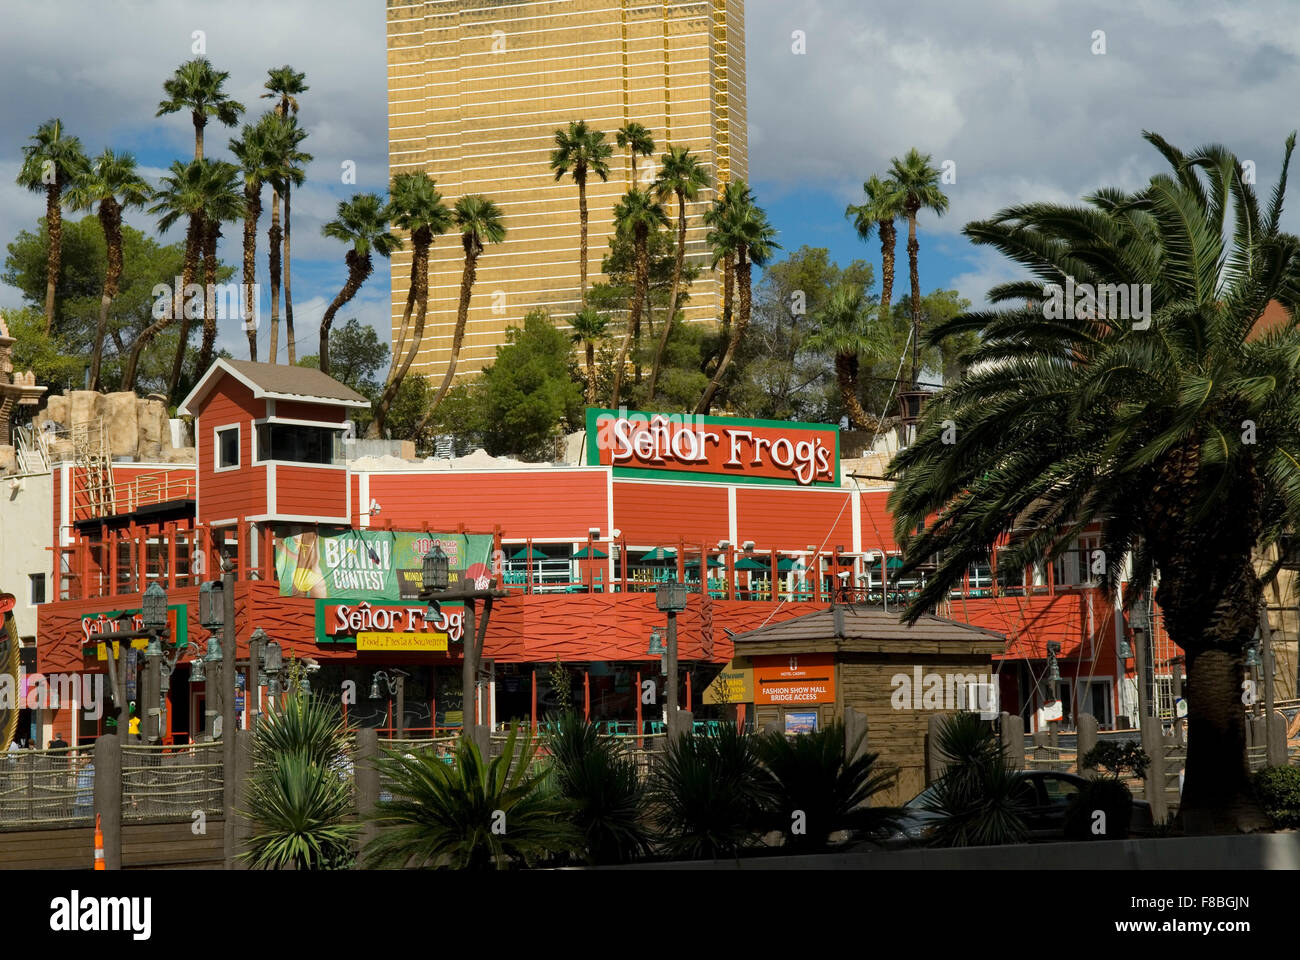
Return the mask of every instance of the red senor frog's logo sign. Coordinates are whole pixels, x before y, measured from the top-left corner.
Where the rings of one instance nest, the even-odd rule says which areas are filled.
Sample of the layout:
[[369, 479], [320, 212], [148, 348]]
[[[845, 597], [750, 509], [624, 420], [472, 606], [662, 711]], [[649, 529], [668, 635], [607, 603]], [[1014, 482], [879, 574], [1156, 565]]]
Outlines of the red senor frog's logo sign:
[[463, 635], [463, 608], [443, 608], [436, 620], [431, 623], [424, 622], [426, 606], [390, 606], [374, 605], [364, 601], [354, 605], [326, 604], [323, 611], [324, 632], [336, 639], [364, 633], [418, 633], [422, 632], [445, 633], [450, 642], [459, 642]]
[[608, 465], [627, 470], [678, 472], [699, 475], [700, 479], [731, 481], [784, 482], [805, 486], [838, 483], [838, 434], [834, 426], [684, 415], [648, 414], [606, 410], [588, 410], [588, 463]]

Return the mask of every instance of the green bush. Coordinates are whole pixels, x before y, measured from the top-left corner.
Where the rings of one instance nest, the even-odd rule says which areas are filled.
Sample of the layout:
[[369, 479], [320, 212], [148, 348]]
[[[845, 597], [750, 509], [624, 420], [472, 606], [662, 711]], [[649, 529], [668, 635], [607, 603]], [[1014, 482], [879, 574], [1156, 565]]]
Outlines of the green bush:
[[1080, 770], [1089, 768], [1103, 770], [1116, 779], [1129, 771], [1134, 778], [1143, 778], [1151, 760], [1139, 743], [1131, 741], [1120, 742], [1112, 740], [1104, 740], [1099, 742], [1079, 760]]
[[1300, 766], [1277, 766], [1258, 771], [1251, 779], [1258, 801], [1277, 829], [1300, 828]]
[[[1133, 802], [1132, 794], [1124, 783], [1115, 777], [1099, 777], [1088, 782], [1073, 799], [1066, 811], [1064, 833], [1066, 840], [1102, 840], [1127, 838], [1132, 820]], [[1095, 815], [1099, 812], [1104, 813], [1104, 820], [1098, 820]]]
[[933, 785], [933, 794], [924, 802], [924, 808], [943, 816], [934, 829], [933, 843], [937, 846], [969, 846], [1026, 843], [1029, 835], [1024, 816], [1026, 810], [1025, 783], [1006, 756], [998, 736], [974, 713], [959, 713], [942, 721], [934, 747], [946, 763], [945, 772]]

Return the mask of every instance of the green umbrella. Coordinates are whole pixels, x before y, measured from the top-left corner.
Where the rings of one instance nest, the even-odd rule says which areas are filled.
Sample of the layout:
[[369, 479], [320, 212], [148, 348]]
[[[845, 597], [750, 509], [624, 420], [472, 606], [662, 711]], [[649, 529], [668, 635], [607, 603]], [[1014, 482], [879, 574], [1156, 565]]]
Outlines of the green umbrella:
[[530, 558], [529, 547], [524, 547], [512, 555], [512, 559], [519, 560], [523, 559], [542, 560], [549, 559], [546, 555], [539, 552], [536, 548], [532, 548]]
[[793, 558], [783, 557], [779, 559], [777, 568], [779, 572], [789, 572], [797, 568], [802, 570], [803, 566], [801, 561], [797, 563]]
[[765, 564], [752, 558], [746, 557], [737, 562], [734, 567], [738, 570], [770, 570], [770, 564]]
[[[590, 557], [593, 558], [603, 559], [609, 556], [599, 549], [592, 547]], [[585, 559], [589, 557], [588, 548], [584, 547], [573, 555], [575, 559]]]
[[[888, 559], [887, 567], [890, 571], [901, 569], [903, 565], [903, 561], [901, 557], [896, 555], [891, 555]], [[880, 565], [880, 560], [877, 559], [870, 562], [870, 566], [877, 567]]]
[[[723, 566], [722, 562], [715, 557], [710, 557], [707, 565], [711, 568], [718, 568]], [[691, 560], [686, 563], [687, 568], [699, 568], [699, 560]]]
[[642, 561], [652, 561], [675, 560], [675, 552], [671, 549], [660, 547], [656, 547], [643, 555], [640, 559]]

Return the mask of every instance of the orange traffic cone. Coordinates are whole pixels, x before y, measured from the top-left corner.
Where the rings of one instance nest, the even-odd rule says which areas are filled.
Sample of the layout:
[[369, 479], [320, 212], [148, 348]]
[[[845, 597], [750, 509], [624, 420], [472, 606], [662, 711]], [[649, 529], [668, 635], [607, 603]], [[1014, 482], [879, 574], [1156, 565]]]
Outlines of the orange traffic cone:
[[103, 835], [101, 827], [101, 815], [96, 813], [96, 821], [94, 835], [94, 870], [101, 871], [106, 870]]

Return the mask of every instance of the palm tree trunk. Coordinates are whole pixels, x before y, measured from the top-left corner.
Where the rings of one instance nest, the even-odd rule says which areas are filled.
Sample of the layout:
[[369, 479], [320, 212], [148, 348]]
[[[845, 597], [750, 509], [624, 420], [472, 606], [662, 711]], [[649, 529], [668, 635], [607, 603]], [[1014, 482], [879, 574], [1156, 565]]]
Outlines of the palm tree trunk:
[[882, 265], [882, 288], [879, 317], [882, 324], [888, 320], [891, 302], [895, 271], [896, 228], [892, 219], [878, 221], [878, 227], [881, 243]]
[[255, 320], [257, 305], [255, 299], [256, 267], [255, 263], [256, 243], [256, 232], [261, 209], [260, 194], [260, 183], [256, 189], [247, 186], [245, 190], [246, 210], [243, 232], [244, 326], [249, 343], [250, 361], [257, 362], [257, 327]]
[[291, 295], [291, 254], [290, 245], [291, 219], [290, 215], [291, 197], [291, 184], [286, 184], [284, 199], [283, 260], [286, 340], [288, 364], [296, 365], [296, 348]]
[[373, 262], [368, 255], [364, 257], [358, 256], [354, 250], [348, 250], [346, 257], [349, 273], [347, 282], [326, 310], [320, 328], [319, 367], [322, 372], [330, 375], [329, 336], [334, 318], [338, 310], [353, 298], [373, 270]]
[[857, 356], [837, 354], [835, 360], [837, 380], [842, 404], [852, 423], [863, 429], [872, 429], [875, 425], [875, 421], [863, 408], [857, 396]]
[[736, 268], [739, 308], [726, 349], [715, 373], [694, 412], [698, 414], [706, 414], [710, 409], [715, 395], [721, 384], [722, 379], [733, 359], [737, 348], [748, 324], [751, 301], [750, 281], [751, 277], [751, 267], [745, 247], [741, 247], [738, 253]]
[[[149, 343], [177, 317], [181, 317], [183, 321], [182, 344], [188, 335], [188, 320], [184, 319], [185, 303], [185, 287], [192, 283], [197, 267], [201, 241], [195, 229], [195, 220], [191, 217], [190, 226], [187, 230], [186, 245], [181, 289], [174, 292], [171, 309], [141, 333], [132, 345], [123, 374], [122, 391], [135, 390], [140, 356]], [[169, 394], [174, 393], [176, 381], [169, 381]]]
[[918, 260], [919, 244], [916, 234], [916, 210], [908, 210], [908, 251], [911, 288], [911, 300], [913, 356], [911, 381], [914, 386], [919, 375], [920, 316], [921, 312]]
[[474, 247], [467, 246], [458, 305], [458, 317], [446, 371], [428, 411], [419, 423], [417, 433], [425, 427], [451, 386], [458, 361], [458, 355], [463, 343], [472, 291], [476, 278], [476, 265], [478, 254]]
[[196, 370], [196, 380], [202, 377], [211, 363], [214, 352], [217, 329], [216, 304], [217, 243], [221, 233], [219, 221], [205, 225], [204, 242], [204, 260], [205, 304], [203, 337]]
[[203, 217], [199, 214], [192, 214], [187, 229], [187, 242], [182, 281], [182, 289], [177, 295], [181, 302], [180, 315], [181, 325], [178, 344], [169, 380], [168, 393], [170, 399], [176, 399], [175, 393], [180, 380], [190, 331], [191, 319], [186, 299], [186, 290], [193, 284], [197, 271], [203, 236]]
[[653, 363], [648, 390], [649, 402], [655, 399], [658, 378], [667, 344], [674, 320], [679, 291], [680, 280], [684, 262], [686, 235], [685, 193], [679, 190], [677, 194], [679, 209], [677, 247], [668, 309]]
[[103, 349], [110, 306], [116, 294], [122, 270], [121, 227], [120, 210], [115, 200], [110, 197], [101, 201], [98, 214], [106, 241], [106, 273], [97, 322], [95, 342], [92, 354], [90, 376], [92, 390], [99, 390]]
[[268, 256], [269, 260], [271, 292], [271, 320], [268, 363], [278, 363], [279, 327], [279, 295], [280, 287], [282, 231], [280, 223], [280, 196], [278, 191], [273, 190], [271, 227], [268, 232], [269, 244]]
[[616, 366], [611, 402], [611, 407], [618, 408], [624, 372], [631, 343], [639, 332], [642, 303], [647, 294], [649, 277], [648, 250], [648, 228], [638, 225], [635, 236], [635, 278], [633, 300], [627, 327]]
[[204, 155], [204, 133], [206, 122], [206, 117], [202, 112], [196, 111], [192, 111], [192, 120], [195, 130], [195, 146], [194, 161], [202, 160]]
[[587, 401], [588, 405], [594, 405], [596, 401], [596, 382], [594, 360], [594, 341], [588, 340], [585, 344], [585, 353], [587, 376]]
[[587, 286], [588, 232], [588, 210], [587, 206], [585, 173], [580, 177], [575, 169], [575, 179], [577, 183], [579, 194], [580, 242], [580, 305], [585, 305]]
[[62, 173], [56, 170], [55, 182], [47, 186], [47, 211], [46, 216], [49, 239], [49, 247], [47, 259], [47, 276], [45, 306], [45, 332], [47, 336], [53, 332], [56, 291], [61, 265], [61, 242], [62, 238], [61, 207]]
[[381, 439], [387, 416], [403, 379], [411, 367], [422, 341], [428, 299], [427, 272], [428, 252], [431, 240], [412, 238], [414, 243], [410, 291], [408, 295], [407, 312], [416, 304], [415, 321], [410, 344], [400, 364], [395, 353], [385, 389], [375, 407], [375, 415], [367, 431], [367, 437]]

